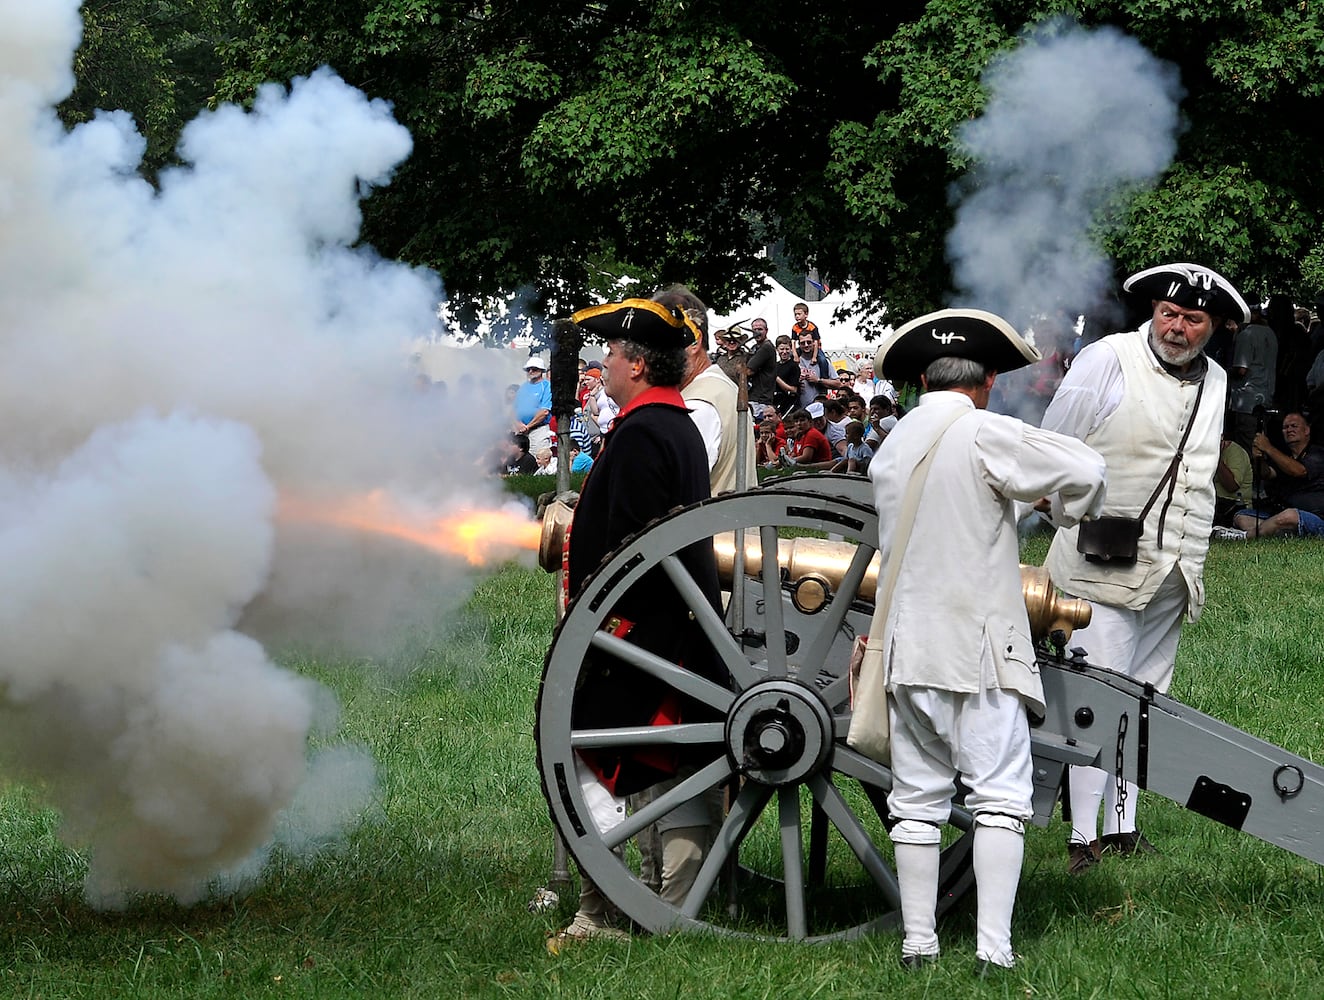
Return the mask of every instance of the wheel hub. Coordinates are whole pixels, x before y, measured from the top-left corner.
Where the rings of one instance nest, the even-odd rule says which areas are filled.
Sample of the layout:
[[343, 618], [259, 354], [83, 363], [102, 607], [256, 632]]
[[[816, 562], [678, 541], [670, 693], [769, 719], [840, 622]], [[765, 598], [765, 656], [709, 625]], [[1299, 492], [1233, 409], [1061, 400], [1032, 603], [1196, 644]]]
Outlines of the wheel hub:
[[745, 690], [733, 704], [727, 718], [725, 735], [728, 751], [742, 774], [756, 782], [778, 787], [801, 782], [824, 768], [830, 756], [835, 734], [831, 712], [817, 692], [797, 681], [786, 679], [770, 679], [758, 683]]

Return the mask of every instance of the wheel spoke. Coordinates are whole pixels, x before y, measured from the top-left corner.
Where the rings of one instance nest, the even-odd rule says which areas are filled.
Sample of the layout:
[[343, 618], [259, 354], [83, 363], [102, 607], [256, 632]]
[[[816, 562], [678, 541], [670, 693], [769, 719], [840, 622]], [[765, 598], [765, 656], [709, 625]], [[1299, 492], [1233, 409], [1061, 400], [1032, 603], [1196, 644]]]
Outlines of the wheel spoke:
[[748, 687], [758, 679], [759, 675], [716, 611], [710, 604], [695, 580], [677, 556], [673, 554], [663, 558], [661, 565], [689, 608], [709, 642], [741, 689]]
[[578, 750], [596, 748], [641, 746], [696, 745], [722, 743], [724, 739], [724, 722], [706, 722], [669, 725], [575, 730], [571, 732], [571, 748]]
[[696, 877], [695, 882], [681, 909], [684, 916], [696, 918], [720, 876], [728, 858], [750, 830], [770, 799], [774, 789], [756, 782], [746, 781], [740, 790], [717, 834], [714, 843]]
[[896, 877], [872, 841], [869, 835], [833, 783], [823, 773], [811, 777], [808, 782], [815, 799], [841, 834], [869, 875], [877, 885], [888, 905], [894, 907], [900, 907], [900, 895]]
[[647, 674], [661, 680], [676, 690], [718, 711], [726, 713], [735, 697], [731, 691], [697, 674], [607, 632], [599, 631], [592, 636], [591, 643], [592, 647], [616, 657], [636, 667]]
[[[850, 682], [848, 671], [835, 678], [821, 689], [820, 693], [826, 704], [835, 709], [846, 703], [850, 692], [849, 686]], [[846, 723], [849, 724], [849, 717], [846, 717]]]
[[803, 652], [802, 663], [808, 665], [823, 665], [826, 660], [852, 602], [867, 572], [876, 549], [862, 542], [857, 548], [850, 564], [843, 576], [840, 585], [825, 609], [821, 612], [822, 620], [819, 629]]
[[828, 824], [826, 815], [816, 801], [811, 805], [808, 874], [808, 885], [820, 888], [825, 882], [826, 876], [828, 837]]
[[763, 600], [765, 623], [765, 649], [767, 656], [767, 673], [769, 677], [783, 677], [787, 674], [784, 611], [781, 590], [781, 569], [778, 557], [778, 533], [775, 525], [762, 525], [760, 529], [760, 551]]
[[794, 940], [803, 940], [807, 935], [804, 888], [804, 872], [801, 836], [801, 814], [798, 787], [793, 785], [779, 790], [779, 818], [784, 875], [784, 886], [788, 937]]
[[892, 786], [892, 773], [888, 767], [843, 744], [839, 743], [834, 747], [832, 765], [834, 769], [865, 784], [876, 786], [885, 790], [890, 790]]
[[732, 775], [733, 768], [724, 754], [694, 774], [659, 796], [646, 806], [634, 813], [603, 836], [603, 841], [610, 849], [619, 846], [659, 819], [671, 812], [685, 802], [720, 783]]

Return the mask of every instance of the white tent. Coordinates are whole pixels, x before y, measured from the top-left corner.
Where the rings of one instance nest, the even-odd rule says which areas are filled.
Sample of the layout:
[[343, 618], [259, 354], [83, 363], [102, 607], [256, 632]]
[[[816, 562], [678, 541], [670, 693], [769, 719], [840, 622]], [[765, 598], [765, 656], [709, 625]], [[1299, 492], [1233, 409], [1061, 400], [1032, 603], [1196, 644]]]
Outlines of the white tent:
[[[867, 341], [858, 329], [854, 317], [840, 322], [833, 317], [839, 307], [853, 303], [857, 294], [852, 285], [833, 291], [818, 301], [808, 302], [810, 319], [819, 327], [822, 346], [832, 360], [872, 360], [882, 338]], [[749, 319], [762, 318], [768, 322], [770, 338], [783, 334], [789, 334], [795, 322], [793, 310], [795, 304], [805, 300], [772, 279], [768, 279], [768, 290], [759, 297], [727, 315], [710, 317], [710, 330], [722, 329], [736, 323], [747, 329]], [[884, 329], [884, 335], [891, 332], [890, 327]]]

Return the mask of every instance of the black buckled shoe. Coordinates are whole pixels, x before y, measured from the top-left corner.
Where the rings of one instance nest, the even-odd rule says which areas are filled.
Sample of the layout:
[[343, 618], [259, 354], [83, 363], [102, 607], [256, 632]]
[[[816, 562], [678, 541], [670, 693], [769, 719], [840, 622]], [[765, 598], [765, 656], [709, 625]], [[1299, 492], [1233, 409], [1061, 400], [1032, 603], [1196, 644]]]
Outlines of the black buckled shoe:
[[1129, 832], [1105, 835], [1101, 839], [1102, 851], [1127, 856], [1155, 854], [1160, 854], [1158, 850], [1139, 830]]
[[1068, 842], [1068, 863], [1067, 870], [1069, 875], [1077, 875], [1081, 874], [1099, 863], [1102, 851], [1100, 840], [1095, 840], [1088, 844], [1077, 842]]

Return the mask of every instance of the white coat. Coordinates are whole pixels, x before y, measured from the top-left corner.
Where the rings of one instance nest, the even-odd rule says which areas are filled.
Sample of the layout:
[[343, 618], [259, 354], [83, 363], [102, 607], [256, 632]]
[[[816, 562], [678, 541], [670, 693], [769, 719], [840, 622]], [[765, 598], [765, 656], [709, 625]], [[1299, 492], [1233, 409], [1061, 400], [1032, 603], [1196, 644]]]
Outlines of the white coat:
[[1097, 514], [1103, 505], [1105, 462], [1094, 450], [1073, 438], [1036, 428], [1013, 418], [977, 409], [964, 393], [941, 391], [927, 393], [882, 442], [869, 468], [880, 522], [880, 548], [884, 570], [890, 557], [894, 524], [909, 477], [954, 411], [965, 411], [947, 430], [937, 448], [906, 549], [882, 638], [870, 635], [870, 645], [882, 642], [888, 690], [904, 685], [967, 693], [995, 687], [1017, 693], [1033, 710], [1043, 713], [1043, 691], [1031, 639], [1020, 579], [1016, 500], [1028, 503], [1056, 494], [1053, 513], [1059, 525]]

